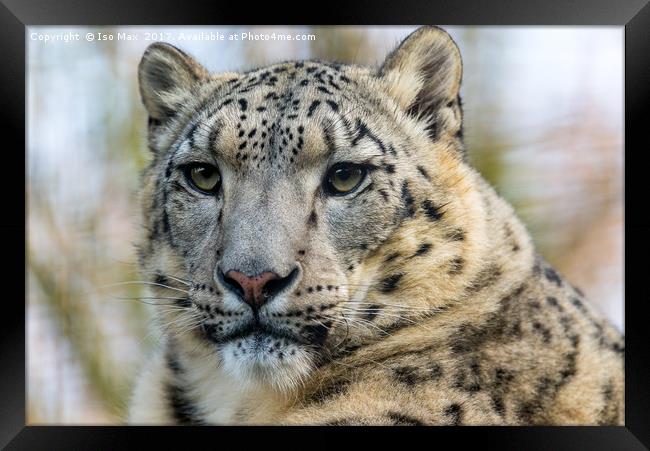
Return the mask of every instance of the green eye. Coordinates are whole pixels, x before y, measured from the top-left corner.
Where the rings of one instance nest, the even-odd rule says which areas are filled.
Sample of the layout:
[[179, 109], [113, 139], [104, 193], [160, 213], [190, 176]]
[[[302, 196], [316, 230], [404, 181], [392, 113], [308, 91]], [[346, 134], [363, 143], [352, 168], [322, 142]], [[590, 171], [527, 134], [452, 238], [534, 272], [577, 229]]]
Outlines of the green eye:
[[325, 183], [325, 189], [332, 195], [343, 195], [351, 192], [358, 188], [361, 183], [364, 179], [368, 170], [363, 166], [350, 163], [340, 163], [333, 166], [328, 172]]
[[208, 164], [196, 164], [187, 167], [185, 173], [186, 177], [192, 186], [199, 191], [206, 193], [213, 194], [219, 190], [221, 179], [219, 171], [216, 167]]

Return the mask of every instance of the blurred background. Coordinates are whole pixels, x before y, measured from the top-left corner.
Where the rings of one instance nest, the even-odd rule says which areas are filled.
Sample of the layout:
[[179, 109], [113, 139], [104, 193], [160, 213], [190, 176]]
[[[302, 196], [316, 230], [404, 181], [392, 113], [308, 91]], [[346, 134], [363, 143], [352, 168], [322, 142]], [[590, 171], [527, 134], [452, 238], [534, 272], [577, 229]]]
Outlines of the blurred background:
[[[146, 116], [138, 95], [137, 64], [148, 43], [147, 33], [166, 33], [153, 39], [168, 41], [193, 55], [211, 71], [241, 70], [281, 60], [317, 58], [375, 65], [415, 27], [276, 27], [214, 28], [188, 27], [53, 28], [28, 27], [28, 179], [27, 320], [28, 424], [114, 424], [122, 421], [136, 369], [160, 337], [147, 328], [152, 306], [121, 298], [142, 295], [140, 284], [123, 283], [139, 280], [133, 243], [138, 227], [136, 197], [139, 173], [146, 163]], [[584, 291], [598, 309], [623, 331], [623, 27], [445, 27], [460, 46], [464, 62], [462, 95], [465, 107], [466, 140], [473, 163], [514, 207], [529, 228], [541, 254]], [[178, 40], [178, 36], [202, 32], [228, 34], [252, 33], [313, 35], [313, 39], [285, 41]], [[81, 41], [42, 41], [37, 36], [80, 32]], [[89, 42], [84, 38], [87, 32], [112, 34], [115, 39]], [[117, 40], [118, 31], [139, 36], [137, 41]]]

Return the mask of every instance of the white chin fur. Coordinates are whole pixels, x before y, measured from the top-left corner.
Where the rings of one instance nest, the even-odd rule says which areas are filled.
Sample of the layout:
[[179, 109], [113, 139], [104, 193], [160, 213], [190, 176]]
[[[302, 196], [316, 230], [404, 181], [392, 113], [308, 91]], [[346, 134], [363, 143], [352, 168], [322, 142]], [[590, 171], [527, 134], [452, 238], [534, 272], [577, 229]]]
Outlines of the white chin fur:
[[312, 367], [312, 357], [303, 347], [285, 339], [265, 336], [260, 338], [249, 336], [228, 342], [221, 347], [223, 369], [236, 380], [240, 381], [245, 386], [258, 387], [262, 386], [271, 387], [283, 392], [288, 392], [300, 386], [308, 375]]

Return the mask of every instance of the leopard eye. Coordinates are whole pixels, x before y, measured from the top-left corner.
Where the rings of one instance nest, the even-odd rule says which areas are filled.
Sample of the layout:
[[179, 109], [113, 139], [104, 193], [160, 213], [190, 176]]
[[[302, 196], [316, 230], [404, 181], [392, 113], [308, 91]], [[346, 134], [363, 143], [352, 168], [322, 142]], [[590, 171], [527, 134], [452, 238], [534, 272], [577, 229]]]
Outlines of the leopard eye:
[[351, 192], [358, 188], [364, 179], [367, 173], [367, 170], [364, 166], [350, 163], [340, 163], [333, 166], [328, 172], [325, 181], [325, 190], [332, 195], [343, 195]]
[[209, 194], [215, 194], [220, 188], [221, 177], [218, 168], [212, 165], [206, 164], [194, 164], [185, 168], [185, 175], [190, 185], [198, 191]]

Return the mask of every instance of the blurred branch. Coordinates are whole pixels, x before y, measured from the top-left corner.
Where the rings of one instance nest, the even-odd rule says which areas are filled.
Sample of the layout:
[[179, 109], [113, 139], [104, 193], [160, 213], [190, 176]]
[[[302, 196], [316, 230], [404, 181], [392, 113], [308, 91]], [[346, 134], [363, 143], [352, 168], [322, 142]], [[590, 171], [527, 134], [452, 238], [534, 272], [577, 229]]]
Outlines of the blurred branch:
[[[110, 414], [120, 419], [125, 411], [129, 394], [131, 374], [126, 374], [123, 362], [114, 360], [110, 348], [112, 341], [104, 334], [105, 322], [115, 318], [101, 317], [102, 305], [93, 304], [92, 299], [103, 298], [97, 287], [104, 282], [96, 280], [101, 271], [89, 250], [84, 248], [83, 242], [74, 239], [74, 249], [59, 231], [48, 205], [31, 195], [31, 208], [35, 208], [39, 215], [38, 226], [46, 229], [50, 248], [35, 252], [33, 242], [29, 241], [28, 258], [29, 279], [40, 286], [41, 299], [51, 310], [53, 323], [73, 348], [90, 385]], [[119, 307], [131, 311], [129, 324], [139, 326], [131, 331], [142, 337], [145, 318], [142, 306], [137, 302], [130, 302]], [[135, 268], [120, 269], [114, 266], [110, 274], [103, 273], [112, 282], [119, 280], [132, 280]], [[90, 215], [91, 222], [87, 224], [92, 236], [96, 236], [98, 229], [97, 223], [103, 215]], [[129, 298], [141, 295], [137, 286], [126, 287]], [[75, 256], [82, 256], [80, 261], [76, 261]], [[57, 262], [51, 261], [56, 254]]]
[[94, 316], [78, 303], [71, 300], [79, 296], [79, 293], [73, 293], [65, 286], [57, 282], [45, 265], [36, 262], [31, 251], [28, 259], [29, 273], [41, 287], [46, 296], [44, 300], [51, 309], [55, 316], [54, 320], [65, 337], [75, 350], [84, 371], [92, 383], [91, 385], [110, 412], [119, 417], [123, 412], [122, 406], [126, 405], [126, 394], [119, 387], [118, 378], [112, 373], [120, 366], [115, 362], [106, 362], [102, 352], [104, 338], [100, 331], [99, 325], [95, 320]]

